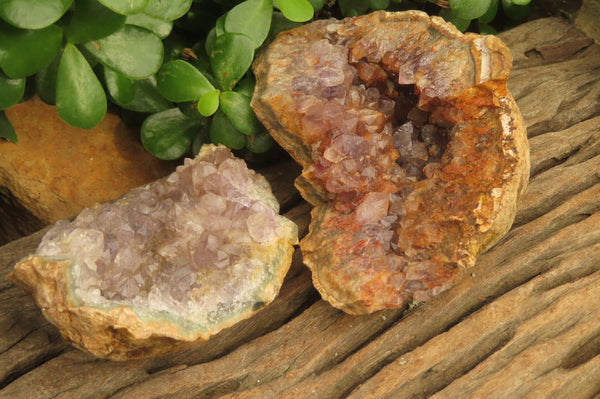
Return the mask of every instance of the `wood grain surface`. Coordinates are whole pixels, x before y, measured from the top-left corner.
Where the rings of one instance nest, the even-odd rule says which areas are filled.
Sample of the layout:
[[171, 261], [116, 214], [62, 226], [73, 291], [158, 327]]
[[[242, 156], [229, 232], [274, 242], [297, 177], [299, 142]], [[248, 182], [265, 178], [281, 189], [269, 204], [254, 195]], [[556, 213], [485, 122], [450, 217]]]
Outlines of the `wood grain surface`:
[[[549, 18], [530, 22], [499, 35], [514, 53], [514, 68], [508, 84], [524, 116], [530, 137], [532, 164], [530, 189], [521, 203], [515, 224], [506, 237], [480, 258], [469, 276], [451, 289], [422, 305], [361, 316], [346, 315], [320, 299], [313, 287], [299, 250], [277, 300], [252, 318], [229, 328], [195, 350], [155, 359], [119, 363], [96, 359], [67, 345], [24, 292], [4, 279], [16, 261], [35, 249], [44, 230], [0, 247], [0, 398], [343, 398], [591, 398], [600, 396], [600, 46], [562, 20]], [[299, 169], [290, 161], [261, 170], [269, 179], [286, 215], [297, 222], [303, 235], [307, 229], [311, 209], [300, 199], [292, 184]]]

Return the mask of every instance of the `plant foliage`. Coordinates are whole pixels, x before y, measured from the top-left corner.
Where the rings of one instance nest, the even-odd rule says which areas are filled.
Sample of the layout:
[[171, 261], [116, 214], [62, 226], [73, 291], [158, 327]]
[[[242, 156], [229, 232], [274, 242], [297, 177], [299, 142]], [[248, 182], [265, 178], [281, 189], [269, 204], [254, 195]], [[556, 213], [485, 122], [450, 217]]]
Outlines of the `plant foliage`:
[[262, 153], [273, 147], [274, 143], [249, 106], [255, 83], [250, 67], [259, 48], [273, 35], [319, 17], [349, 17], [381, 9], [394, 10], [419, 9], [439, 14], [463, 31], [468, 29], [487, 34], [521, 20], [531, 13], [532, 0], [338, 0], [334, 2], [321, 0], [0, 0], [0, 138], [17, 142], [18, 138], [4, 111], [27, 97], [32, 87], [43, 101], [56, 105], [60, 117], [71, 125], [87, 129], [99, 123], [107, 111], [108, 103], [120, 111], [125, 120], [140, 120], [141, 140], [148, 151], [162, 159], [175, 159], [199, 149], [204, 142], [221, 143], [233, 149]]

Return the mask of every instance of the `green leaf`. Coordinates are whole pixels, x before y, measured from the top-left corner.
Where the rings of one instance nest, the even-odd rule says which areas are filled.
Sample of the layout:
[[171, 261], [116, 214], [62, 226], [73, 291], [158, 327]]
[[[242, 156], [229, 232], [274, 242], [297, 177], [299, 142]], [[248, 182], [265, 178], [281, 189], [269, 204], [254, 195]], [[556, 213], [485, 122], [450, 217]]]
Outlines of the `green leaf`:
[[97, 0], [101, 3], [110, 9], [117, 13], [125, 15], [138, 14], [136, 13], [142, 12], [147, 5], [149, 0]]
[[212, 28], [208, 33], [205, 41], [204, 46], [206, 54], [211, 54], [214, 48], [214, 46], [217, 36], [216, 28]]
[[495, 18], [497, 14], [499, 2], [499, 0], [492, 0], [490, 6], [486, 12], [480, 17], [479, 18], [479, 22], [483, 24], [488, 24], [492, 22]]
[[492, 26], [485, 24], [480, 23], [479, 26], [479, 33], [483, 35], [494, 35], [498, 34], [498, 31]]
[[102, 86], [84, 57], [74, 45], [69, 43], [65, 48], [58, 67], [56, 94], [56, 105], [59, 116], [68, 123], [77, 127], [89, 129], [100, 123], [106, 113], [107, 107], [106, 97]]
[[93, 69], [100, 64], [97, 58], [86, 49], [83, 45], [80, 44], [76, 46], [83, 56], [84, 56], [88, 63]]
[[492, 0], [449, 0], [450, 6], [453, 13], [456, 17], [465, 20], [470, 20], [478, 18], [482, 16], [489, 8], [491, 4]]
[[241, 79], [237, 85], [236, 92], [250, 98], [252, 98], [254, 92], [255, 84], [255, 78], [253, 74], [249, 73], [250, 74], [245, 75], [243, 79]]
[[327, 1], [325, 0], [309, 0], [309, 1], [311, 4], [314, 11], [315, 12], [320, 11], [325, 5]]
[[135, 81], [122, 74], [107, 67], [104, 67], [104, 79], [106, 87], [111, 96], [117, 104], [122, 105], [132, 102], [135, 96]]
[[148, 113], [138, 112], [132, 111], [122, 108], [118, 109], [118, 115], [125, 126], [135, 130], [139, 131], [144, 121], [149, 115]]
[[252, 40], [245, 35], [239, 34], [226, 33], [216, 38], [214, 47], [212, 51], [209, 55], [212, 68], [218, 83], [223, 90], [231, 90], [235, 85], [244, 75], [251, 65], [254, 57], [254, 53]]
[[191, 149], [192, 151], [193, 156], [197, 156], [200, 151], [201, 147], [205, 144], [210, 143], [210, 141], [208, 129], [208, 125], [205, 125], [207, 126], [202, 127], [199, 132], [193, 140]]
[[250, 105], [251, 98], [239, 93], [231, 91], [226, 91], [221, 94], [221, 108], [232, 124], [237, 130], [246, 135], [256, 135], [262, 128], [262, 127]]
[[67, 10], [70, 6], [73, 0], [0, 0], [0, 17], [13, 26], [24, 29], [38, 29], [46, 27], [57, 21]]
[[200, 127], [199, 122], [182, 114], [178, 108], [172, 108], [162, 112], [151, 115], [143, 123], [141, 129], [141, 137], [144, 147], [156, 157], [165, 160], [173, 160], [181, 157], [189, 150], [191, 142], [196, 135]]
[[135, 81], [135, 95], [133, 101], [129, 103], [121, 105], [121, 107], [134, 111], [141, 112], [149, 112], [154, 113], [163, 111], [171, 107], [173, 105], [163, 97], [158, 91], [155, 77], [152, 76], [146, 79]]
[[88, 51], [103, 64], [122, 73], [127, 76], [134, 79], [142, 79], [154, 74], [161, 67], [163, 56], [163, 48], [161, 40], [153, 33], [145, 29], [135, 26], [129, 25], [125, 25], [109, 36], [93, 41], [84, 43], [84, 48]]
[[246, 136], [235, 129], [227, 117], [222, 111], [218, 110], [212, 118], [209, 130], [209, 134], [211, 141], [215, 144], [223, 144], [232, 149], [242, 149], [246, 144]]
[[274, 10], [272, 17], [270, 31], [268, 36], [271, 37], [275, 36], [277, 33], [288, 30], [299, 26], [303, 24], [298, 22], [294, 22], [284, 17], [283, 13]]
[[452, 9], [445, 8], [440, 11], [440, 16], [445, 20], [455, 25], [461, 32], [465, 32], [469, 26], [472, 20], [462, 18], [458, 16], [454, 13]]
[[266, 132], [267, 131], [263, 129], [255, 135], [250, 136], [246, 136], [246, 148], [252, 152], [258, 154], [266, 152], [274, 147], [275, 143], [274, 139]]
[[156, 86], [156, 79], [152, 77], [142, 80], [133, 80], [120, 73], [105, 67], [104, 70], [104, 77], [107, 89], [113, 101], [117, 103], [120, 107], [129, 110], [139, 112], [154, 113], [163, 111], [172, 107], [172, 104], [163, 97], [159, 92]]
[[200, 114], [205, 117], [208, 117], [214, 114], [217, 110], [219, 106], [219, 100], [220, 90], [214, 90], [206, 93], [201, 97], [197, 104], [197, 108]]
[[343, 16], [348, 17], [360, 15], [365, 13], [369, 6], [368, 2], [361, 0], [338, 0], [339, 6]]
[[35, 80], [35, 76], [30, 76], [26, 78], [25, 89], [24, 95], [23, 95], [19, 101], [20, 103], [25, 102], [32, 98], [36, 93]]
[[179, 18], [185, 15], [190, 8], [193, 0], [149, 0], [144, 12], [152, 17], [166, 21], [171, 21]]
[[6, 139], [15, 143], [18, 143], [18, 138], [16, 132], [14, 128], [8, 119], [4, 111], [0, 111], [0, 138]]
[[48, 104], [55, 105], [56, 101], [56, 83], [58, 67], [62, 53], [62, 50], [51, 64], [37, 73], [35, 76], [35, 84], [36, 92], [43, 101]]
[[211, 80], [212, 76], [212, 72], [209, 58], [205, 50], [202, 42], [199, 42], [191, 48], [191, 51], [185, 59], [197, 69], [205, 75]]
[[530, 0], [512, 0], [512, 3], [519, 6], [523, 6], [527, 5], [532, 1]]
[[182, 55], [183, 52], [186, 47], [185, 43], [178, 39], [171, 36], [163, 40], [164, 53], [163, 62], [165, 63], [174, 60], [179, 59]]
[[[239, 4], [229, 11], [226, 15], [224, 26], [224, 30], [229, 33], [237, 33], [245, 35], [253, 41], [253, 48], [258, 48], [265, 40], [269, 32], [273, 8], [271, 0], [247, 0]], [[290, 0], [293, 2], [303, 3], [307, 0]], [[312, 6], [308, 5], [311, 10], [312, 17]], [[220, 36], [218, 31], [216, 35]]]
[[277, 0], [278, 7], [284, 16], [288, 19], [295, 22], [305, 22], [309, 20], [313, 17], [314, 11], [311, 3], [307, 0]]
[[214, 29], [217, 37], [218, 36], [219, 36], [225, 33], [226, 33], [225, 26], [225, 19], [227, 16], [227, 14], [222, 14], [216, 21]]
[[210, 91], [214, 91], [214, 87], [205, 76], [192, 65], [185, 61], [181, 60], [176, 60], [165, 63], [158, 73], [157, 82], [159, 92], [168, 100], [176, 102], [181, 102], [197, 100]]
[[73, 13], [65, 29], [65, 35], [70, 42], [75, 43], [81, 43], [101, 38], [109, 35], [115, 32], [125, 24], [125, 16], [114, 12], [100, 3], [96, 0], [78, 0]]
[[42, 29], [36, 30], [28, 30], [16, 29], [4, 24], [0, 24], [0, 42], [2, 45], [0, 48], [0, 66], [7, 76], [14, 78], [26, 77], [33, 74], [49, 65], [59, 52], [62, 44], [62, 29], [56, 25], [52, 25]]
[[158, 19], [148, 15], [144, 12], [145, 13], [141, 13], [127, 16], [126, 23], [130, 25], [135, 25], [146, 29], [153, 32], [162, 39], [166, 38], [171, 32], [173, 25], [172, 21], [166, 21]]
[[197, 101], [189, 101], [187, 102], [183, 102], [177, 103], [177, 106], [180, 110], [183, 113], [187, 116], [200, 121], [204, 121], [204, 123], [207, 119], [200, 114], [197, 107], [198, 103]]
[[24, 78], [12, 79], [7, 77], [2, 73], [0, 71], [0, 110], [6, 109], [18, 103], [23, 96], [25, 92], [25, 87], [26, 79]]
[[520, 5], [513, 1], [509, 0], [502, 0], [502, 4], [504, 12], [507, 17], [513, 21], [521, 21], [528, 17], [531, 13], [533, 11], [533, 7], [534, 3], [530, 2], [525, 5]]
[[376, 10], [383, 10], [389, 7], [390, 1], [391, 0], [369, 0], [369, 4], [371, 9]]

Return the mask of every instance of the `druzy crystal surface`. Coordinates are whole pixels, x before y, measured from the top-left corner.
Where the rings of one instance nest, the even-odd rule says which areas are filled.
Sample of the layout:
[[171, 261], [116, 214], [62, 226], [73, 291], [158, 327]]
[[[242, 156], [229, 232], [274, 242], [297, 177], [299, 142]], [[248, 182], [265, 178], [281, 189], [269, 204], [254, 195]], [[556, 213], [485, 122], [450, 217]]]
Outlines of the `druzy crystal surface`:
[[278, 35], [253, 65], [258, 81], [251, 106], [276, 140], [304, 167], [296, 184], [303, 196], [315, 206], [309, 235], [300, 242], [305, 262], [313, 271], [313, 281], [325, 299], [351, 314], [401, 306], [410, 300], [424, 301], [453, 285], [465, 269], [473, 265], [477, 256], [506, 232], [512, 222], [518, 197], [525, 191], [529, 168], [528, 147], [521, 117], [506, 86], [511, 60], [508, 49], [495, 37], [461, 33], [441, 19], [416, 11], [400, 13], [379, 12], [354, 18], [317, 21]]
[[[226, 148], [209, 145], [203, 148], [196, 159], [189, 159], [167, 178], [133, 190], [115, 201], [84, 210], [72, 221], [59, 221], [44, 237], [35, 254], [37, 258], [61, 262], [68, 261], [70, 265], [66, 273], [73, 308], [116, 309], [120, 307], [129, 308], [140, 319], [158, 327], [152, 334], [161, 335], [160, 323], [171, 324], [177, 332], [164, 335], [187, 340], [207, 337], [238, 320], [247, 316], [272, 300], [278, 291], [290, 263], [293, 246], [297, 240], [297, 229], [294, 223], [278, 214], [279, 206], [265, 179], [249, 169]], [[88, 333], [82, 330], [71, 335]]]

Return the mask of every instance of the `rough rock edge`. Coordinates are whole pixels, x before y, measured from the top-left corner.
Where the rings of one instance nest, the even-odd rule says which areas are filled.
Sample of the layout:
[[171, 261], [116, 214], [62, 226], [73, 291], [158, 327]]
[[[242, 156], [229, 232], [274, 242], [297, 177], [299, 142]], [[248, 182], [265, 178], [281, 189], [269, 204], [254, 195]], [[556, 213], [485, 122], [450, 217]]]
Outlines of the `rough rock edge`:
[[55, 260], [39, 256], [31, 255], [17, 263], [14, 270], [6, 277], [12, 282], [20, 286], [30, 294], [47, 319], [59, 329], [63, 337], [72, 345], [96, 356], [113, 360], [126, 360], [156, 356], [174, 352], [193, 347], [205, 341], [222, 330], [250, 317], [272, 301], [276, 296], [292, 261], [294, 246], [297, 242], [297, 230], [286, 228], [286, 236], [280, 237], [266, 249], [258, 244], [251, 246], [250, 251], [254, 257], [268, 263], [274, 252], [278, 253], [271, 265], [270, 270], [274, 272], [272, 283], [263, 292], [262, 307], [250, 307], [204, 332], [192, 333], [171, 323], [166, 324], [159, 321], [143, 321], [129, 306], [118, 306], [108, 309], [77, 305], [78, 299], [73, 295], [74, 288], [71, 273], [73, 260]]
[[[360, 314], [369, 313], [379, 309], [372, 309], [359, 298], [350, 302], [343, 292], [338, 299], [341, 290], [337, 282], [328, 280], [329, 288], [324, 287], [319, 276], [321, 267], [336, 261], [335, 257], [321, 245], [321, 235], [328, 232], [315, 232], [316, 221], [323, 219], [329, 210], [329, 205], [311, 185], [310, 181], [305, 177], [306, 168], [312, 161], [309, 148], [303, 144], [301, 139], [285, 129], [268, 105], [261, 98], [270, 82], [263, 86], [257, 85], [252, 102], [252, 106], [269, 116], [260, 120], [281, 144], [303, 168], [303, 173], [296, 179], [296, 186], [304, 198], [314, 206], [311, 213], [312, 219], [308, 234], [300, 243], [303, 252], [313, 254], [304, 257], [304, 261], [313, 273], [313, 283], [325, 299], [334, 306], [352, 314]], [[502, 124], [503, 146], [503, 151], [514, 151], [519, 157], [509, 176], [504, 176], [503, 190], [499, 197], [492, 197], [495, 211], [489, 218], [485, 229], [480, 229], [478, 236], [470, 237], [463, 247], [467, 249], [466, 260], [459, 265], [464, 269], [474, 265], [477, 256], [499, 241], [509, 230], [514, 220], [518, 203], [527, 189], [530, 168], [529, 149], [524, 121], [513, 98], [504, 85], [501, 96], [494, 95], [499, 101], [499, 116]], [[512, 65], [512, 56], [501, 40], [493, 36], [483, 36], [469, 33], [463, 34], [452, 25], [437, 17], [430, 17], [421, 11], [411, 11], [396, 13], [381, 11], [379, 15], [383, 21], [393, 14], [402, 15], [403, 19], [423, 21], [443, 35], [471, 44], [471, 55], [475, 65], [475, 87], [490, 81], [507, 81]], [[266, 52], [262, 52], [253, 65], [256, 75], [267, 75]]]

